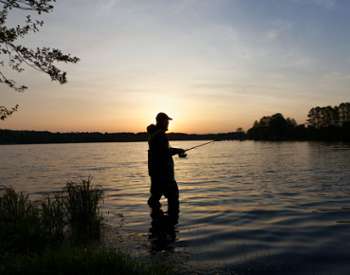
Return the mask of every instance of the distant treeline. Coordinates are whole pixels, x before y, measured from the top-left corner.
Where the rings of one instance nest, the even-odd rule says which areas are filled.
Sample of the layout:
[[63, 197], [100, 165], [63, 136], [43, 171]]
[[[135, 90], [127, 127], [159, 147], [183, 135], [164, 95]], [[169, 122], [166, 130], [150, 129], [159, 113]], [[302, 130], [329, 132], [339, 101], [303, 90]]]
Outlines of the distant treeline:
[[278, 113], [271, 116], [266, 116], [255, 122], [253, 127], [247, 131], [247, 138], [254, 140], [304, 140], [327, 141], [350, 141], [350, 122], [343, 122], [341, 127], [333, 125], [325, 127], [321, 127], [317, 128], [308, 124], [307, 128], [304, 124], [298, 126], [294, 119], [284, 118], [283, 114]]
[[[46, 131], [24, 131], [0, 129], [0, 144], [32, 144], [55, 143], [73, 143], [96, 142], [126, 142], [147, 141], [147, 133], [143, 132], [137, 133], [110, 133], [88, 132], [55, 133]], [[196, 134], [174, 133], [169, 133], [168, 136], [170, 140], [240, 140], [245, 139], [245, 134], [242, 132], [228, 132], [230, 133], [206, 134]]]
[[[294, 118], [285, 118], [281, 113], [277, 113], [271, 116], [264, 116], [259, 121], [255, 121], [253, 127], [249, 129], [246, 134], [240, 127], [234, 132], [211, 134], [200, 134], [168, 133], [169, 140], [242, 140], [246, 139], [255, 140], [281, 141], [286, 140], [344, 141], [350, 142], [350, 103], [342, 103], [338, 106], [315, 107], [310, 110], [308, 115], [307, 124], [298, 125]], [[0, 130], [0, 144], [29, 144], [52, 143], [72, 143], [95, 142], [126, 142], [147, 141], [147, 132], [133, 133], [114, 133], [84, 132], [56, 133], [45, 131], [32, 131], [4, 130]]]

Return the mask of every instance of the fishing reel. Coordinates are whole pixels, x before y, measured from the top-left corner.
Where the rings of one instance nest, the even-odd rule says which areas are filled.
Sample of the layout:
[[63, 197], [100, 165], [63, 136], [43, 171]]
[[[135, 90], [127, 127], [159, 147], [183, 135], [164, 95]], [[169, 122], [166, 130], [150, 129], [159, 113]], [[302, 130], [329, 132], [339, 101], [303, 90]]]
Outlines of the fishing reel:
[[186, 152], [183, 152], [178, 154], [179, 158], [186, 158], [187, 156]]

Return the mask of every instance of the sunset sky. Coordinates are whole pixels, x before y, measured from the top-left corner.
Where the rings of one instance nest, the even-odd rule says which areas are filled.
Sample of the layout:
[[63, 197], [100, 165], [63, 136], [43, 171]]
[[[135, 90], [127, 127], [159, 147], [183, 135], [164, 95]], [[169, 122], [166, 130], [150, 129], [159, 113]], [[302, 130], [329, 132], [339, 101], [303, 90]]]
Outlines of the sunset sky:
[[[57, 47], [82, 59], [77, 65], [69, 65], [62, 67], [67, 71], [69, 82], [63, 86], [50, 81], [48, 76], [29, 69], [24, 73], [12, 75], [17, 81], [30, 87], [25, 93], [20, 94], [1, 85], [1, 105], [12, 106], [18, 103], [21, 110], [4, 122], [0, 122], [0, 128], [60, 131], [106, 131], [110, 132], [127, 131], [144, 131], [146, 126], [153, 121], [156, 114], [162, 110], [174, 118], [169, 131], [199, 133], [232, 131], [239, 127], [248, 129], [254, 121], [262, 116], [280, 112], [303, 123], [310, 108], [317, 105], [335, 105], [350, 100], [350, 0], [206, 0], [157, 1], [147, 0], [58, 0], [53, 13], [43, 16], [45, 24], [41, 32], [30, 36], [24, 42], [28, 45]], [[22, 18], [17, 12], [11, 19], [15, 23]]]

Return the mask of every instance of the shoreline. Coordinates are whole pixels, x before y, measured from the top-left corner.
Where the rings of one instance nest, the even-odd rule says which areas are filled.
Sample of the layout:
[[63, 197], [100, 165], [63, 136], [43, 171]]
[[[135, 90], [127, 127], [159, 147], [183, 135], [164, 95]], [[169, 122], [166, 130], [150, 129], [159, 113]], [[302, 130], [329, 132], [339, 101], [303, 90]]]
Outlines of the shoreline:
[[[31, 144], [51, 144], [74, 143], [96, 143], [119, 142], [147, 142], [147, 132], [133, 133], [126, 132], [114, 133], [86, 132], [72, 132], [62, 133], [56, 132], [56, 133], [45, 131], [27, 131], [0, 129], [0, 145]], [[189, 140], [187, 141], [196, 140], [246, 140], [246, 135], [242, 132], [212, 133], [206, 134], [191, 134], [171, 132], [167, 134], [169, 140], [175, 141]]]

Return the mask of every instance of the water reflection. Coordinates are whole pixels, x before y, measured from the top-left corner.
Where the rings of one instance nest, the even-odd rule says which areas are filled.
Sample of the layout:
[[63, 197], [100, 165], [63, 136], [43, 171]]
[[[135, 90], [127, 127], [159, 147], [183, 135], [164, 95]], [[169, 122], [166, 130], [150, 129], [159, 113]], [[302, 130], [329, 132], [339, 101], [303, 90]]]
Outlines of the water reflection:
[[[275, 270], [264, 274], [287, 274], [281, 268], [293, 266], [298, 270], [292, 274], [350, 274], [350, 232], [349, 228], [350, 212], [350, 155], [349, 144], [329, 144], [313, 142], [247, 142], [221, 142], [194, 152], [186, 159], [175, 159], [181, 199], [181, 229], [176, 220], [169, 218], [167, 214], [152, 213], [151, 218], [146, 202], [149, 192], [149, 177], [147, 171], [147, 143], [118, 143], [0, 146], [1, 157], [4, 161], [0, 162], [0, 183], [14, 186], [16, 190], [37, 194], [61, 189], [66, 180], [76, 180], [92, 175], [97, 183], [103, 186], [106, 194], [104, 210], [109, 211], [108, 223], [118, 226], [120, 222], [119, 213], [126, 213], [122, 231], [129, 240], [138, 243], [129, 249], [138, 253], [147, 253], [171, 252], [166, 254], [177, 254], [170, 261], [175, 261], [180, 251], [189, 254], [188, 265], [196, 268], [203, 265], [203, 270], [207, 272], [208, 266], [220, 268], [233, 267], [231, 274], [261, 274], [250, 270], [238, 273], [240, 265], [260, 270]], [[188, 148], [197, 145], [197, 141], [179, 141], [171, 145]]]
[[176, 225], [178, 224], [179, 212], [171, 212], [165, 213], [159, 208], [153, 208], [150, 215], [151, 217], [151, 226], [149, 230], [150, 251], [153, 255], [158, 252], [166, 251], [173, 252], [175, 247], [177, 229]]

